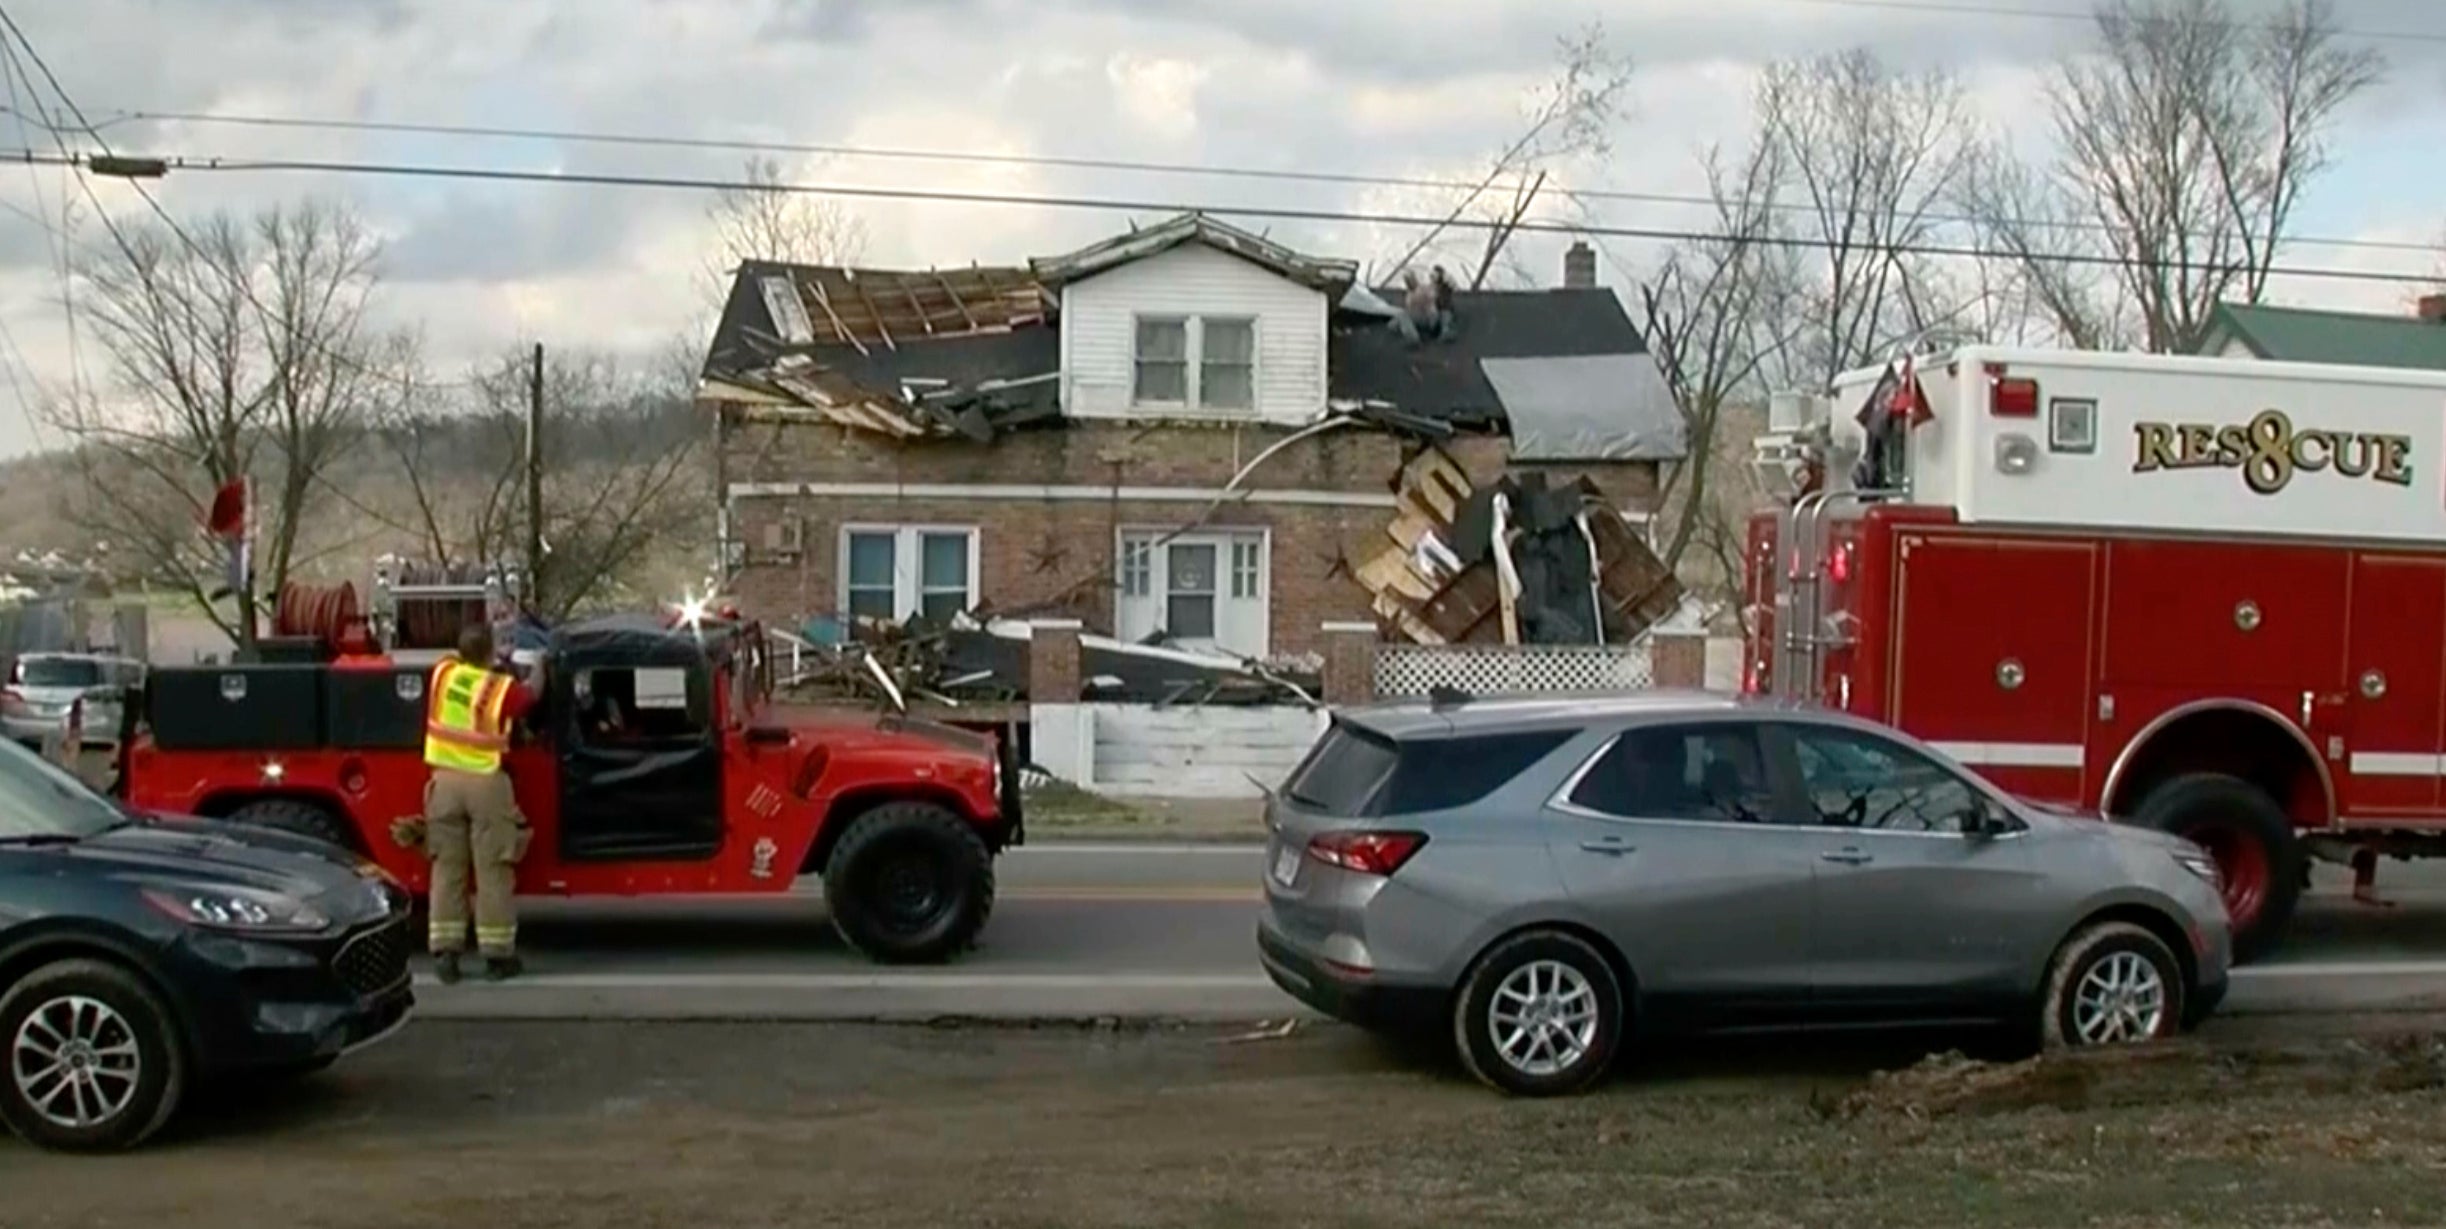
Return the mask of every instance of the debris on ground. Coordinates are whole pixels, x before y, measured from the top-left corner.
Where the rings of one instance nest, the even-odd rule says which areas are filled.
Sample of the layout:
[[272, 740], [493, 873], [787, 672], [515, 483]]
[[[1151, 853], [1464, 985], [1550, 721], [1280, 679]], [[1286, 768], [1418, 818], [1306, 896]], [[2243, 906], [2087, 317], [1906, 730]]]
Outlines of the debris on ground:
[[1983, 1062], [1954, 1051], [1931, 1056], [1907, 1068], [1876, 1073], [1866, 1085], [1831, 1103], [1812, 1103], [1821, 1116], [1842, 1120], [1885, 1117], [1917, 1122], [1947, 1117], [2001, 1114], [2043, 1107], [2069, 1111], [2147, 1103], [2177, 1103], [2231, 1096], [2254, 1083], [2280, 1079], [2332, 1094], [2412, 1092], [2446, 1088], [2446, 1034], [2425, 1033], [2297, 1045], [2212, 1048], [2192, 1040], [2055, 1052], [2010, 1062]]
[[[1031, 631], [1025, 622], [963, 614], [944, 624], [917, 618], [902, 623], [866, 619], [805, 629], [809, 634], [792, 638], [795, 652], [777, 680], [776, 698], [785, 703], [809, 704], [880, 701], [899, 708], [914, 703], [952, 707], [1029, 702]], [[1041, 697], [1049, 702], [1080, 701], [1164, 705], [1318, 705], [1323, 661], [1314, 654], [1263, 660], [1156, 644], [1134, 644], [1092, 634], [1080, 636], [1080, 694], [1074, 697]]]
[[1387, 547], [1355, 569], [1358, 580], [1372, 593], [1378, 619], [1404, 638], [1422, 644], [1625, 644], [1679, 607], [1683, 593], [1672, 573], [1586, 477], [1556, 487], [1539, 471], [1511, 474], [1479, 486], [1444, 450], [1429, 445], [1404, 465], [1396, 484], [1396, 514], [1387, 526]]

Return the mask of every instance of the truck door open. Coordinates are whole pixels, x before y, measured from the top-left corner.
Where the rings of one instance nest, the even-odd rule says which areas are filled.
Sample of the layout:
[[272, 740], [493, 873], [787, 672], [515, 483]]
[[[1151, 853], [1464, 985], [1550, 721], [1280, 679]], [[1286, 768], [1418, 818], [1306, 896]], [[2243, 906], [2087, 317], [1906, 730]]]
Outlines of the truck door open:
[[714, 711], [711, 665], [695, 647], [656, 628], [591, 626], [562, 634], [551, 657], [551, 722], [559, 763], [559, 853], [565, 862], [698, 860], [714, 856], [723, 840], [721, 723]]

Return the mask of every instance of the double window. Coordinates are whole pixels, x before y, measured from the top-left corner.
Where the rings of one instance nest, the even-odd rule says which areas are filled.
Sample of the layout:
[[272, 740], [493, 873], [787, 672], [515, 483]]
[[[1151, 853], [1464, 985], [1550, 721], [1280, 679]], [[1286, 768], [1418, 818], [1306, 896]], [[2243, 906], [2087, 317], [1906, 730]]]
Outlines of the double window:
[[938, 624], [976, 606], [978, 598], [976, 581], [978, 534], [974, 528], [938, 526], [861, 526], [844, 528], [841, 546], [841, 609], [850, 616], [895, 621], [921, 616]]
[[1255, 409], [1257, 321], [1248, 317], [1188, 316], [1141, 316], [1135, 320], [1133, 402], [1139, 405], [1236, 412]]
[[[1684, 726], [1643, 727], [1626, 731], [1592, 761], [1573, 784], [1564, 800], [1575, 809], [1611, 817], [1737, 823], [1783, 823], [1904, 833], [1962, 834], [1967, 820], [1987, 805], [1984, 793], [1959, 774], [1898, 742], [1870, 733], [1831, 726], [1778, 724], [1769, 738], [1757, 723], [1726, 722]], [[1802, 807], [1798, 814], [1778, 803], [1770, 766], [1775, 747], [1788, 747]]]

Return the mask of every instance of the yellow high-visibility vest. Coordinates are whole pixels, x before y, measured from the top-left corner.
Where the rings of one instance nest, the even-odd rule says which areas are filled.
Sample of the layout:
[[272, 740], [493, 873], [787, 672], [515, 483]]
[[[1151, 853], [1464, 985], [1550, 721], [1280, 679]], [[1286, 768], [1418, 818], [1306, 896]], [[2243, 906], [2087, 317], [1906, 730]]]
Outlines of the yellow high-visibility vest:
[[499, 772], [502, 755], [510, 742], [501, 714], [512, 681], [505, 675], [449, 657], [437, 665], [428, 681], [425, 761], [429, 766], [476, 774]]

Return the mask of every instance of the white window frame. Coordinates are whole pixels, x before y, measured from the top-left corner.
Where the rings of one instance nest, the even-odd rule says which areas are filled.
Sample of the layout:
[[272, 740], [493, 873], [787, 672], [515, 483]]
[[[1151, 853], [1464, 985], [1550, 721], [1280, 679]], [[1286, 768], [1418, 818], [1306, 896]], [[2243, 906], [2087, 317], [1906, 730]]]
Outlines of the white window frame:
[[[1117, 629], [1122, 623], [1122, 603], [1131, 598], [1149, 599], [1157, 609], [1159, 628], [1168, 620], [1170, 591], [1165, 547], [1181, 543], [1213, 545], [1216, 549], [1215, 610], [1218, 631], [1225, 602], [1253, 600], [1262, 614], [1256, 646], [1247, 653], [1261, 657], [1271, 652], [1271, 585], [1272, 529], [1265, 526], [1215, 526], [1191, 533], [1174, 533], [1175, 527], [1129, 524], [1116, 529], [1113, 624]], [[1234, 543], [1252, 539], [1257, 547], [1254, 594], [1242, 596], [1235, 593]], [[1156, 544], [1143, 565], [1144, 591], [1132, 591], [1129, 560], [1132, 539], [1145, 539]], [[1220, 644], [1214, 640], [1190, 639], [1188, 643]]]
[[[1130, 394], [1132, 407], [1225, 416], [1257, 416], [1262, 398], [1262, 319], [1256, 314], [1221, 313], [1210, 315], [1164, 312], [1141, 312], [1132, 315], [1130, 338]], [[1250, 331], [1249, 385], [1250, 405], [1210, 407], [1203, 402], [1204, 334], [1208, 319], [1221, 323], [1245, 323]], [[1141, 327], [1148, 323], [1177, 323], [1183, 327], [1185, 347], [1184, 401], [1148, 401], [1138, 397], [1139, 339]]]
[[923, 594], [921, 546], [925, 536], [962, 535], [966, 544], [966, 580], [962, 609], [974, 609], [980, 602], [981, 533], [976, 525], [921, 523], [849, 523], [841, 526], [837, 535], [835, 559], [837, 611], [844, 620], [851, 618], [851, 586], [850, 545], [853, 535], [892, 535], [894, 539], [893, 574], [893, 619], [907, 621], [919, 610]]

